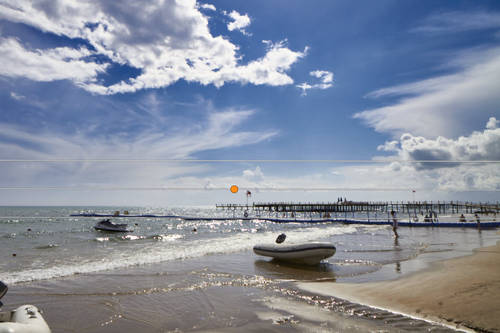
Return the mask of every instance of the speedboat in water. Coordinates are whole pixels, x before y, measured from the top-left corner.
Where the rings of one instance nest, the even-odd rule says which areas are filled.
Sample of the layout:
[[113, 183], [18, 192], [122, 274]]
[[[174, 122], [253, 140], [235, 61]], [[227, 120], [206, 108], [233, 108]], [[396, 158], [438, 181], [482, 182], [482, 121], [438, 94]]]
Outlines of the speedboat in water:
[[319, 264], [322, 260], [330, 257], [334, 255], [336, 251], [336, 247], [332, 243], [322, 242], [308, 242], [310, 243], [290, 244], [263, 244], [254, 246], [253, 251], [258, 255], [271, 257], [277, 260], [300, 264], [314, 265]]
[[96, 230], [111, 232], [133, 232], [127, 228], [128, 224], [116, 224], [107, 219], [104, 220], [100, 221], [94, 226], [95, 231]]
[[[14, 310], [6, 312], [0, 312], [0, 333], [51, 333], [51, 331], [41, 314], [40, 310], [33, 305], [22, 305]], [[7, 291], [7, 286], [0, 281], [0, 299], [4, 296]]]

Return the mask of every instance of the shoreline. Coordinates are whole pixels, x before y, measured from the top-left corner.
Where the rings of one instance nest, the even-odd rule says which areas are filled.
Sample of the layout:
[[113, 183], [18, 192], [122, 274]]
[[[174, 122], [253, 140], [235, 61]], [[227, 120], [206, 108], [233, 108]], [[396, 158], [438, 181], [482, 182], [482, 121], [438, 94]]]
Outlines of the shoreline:
[[428, 268], [397, 279], [377, 282], [353, 283], [297, 282], [298, 288], [312, 293], [340, 298], [352, 302], [408, 315], [417, 318], [437, 322], [460, 329], [470, 329], [481, 332], [500, 332], [500, 264], [500, 240], [496, 245], [475, 249], [471, 255], [431, 263]]

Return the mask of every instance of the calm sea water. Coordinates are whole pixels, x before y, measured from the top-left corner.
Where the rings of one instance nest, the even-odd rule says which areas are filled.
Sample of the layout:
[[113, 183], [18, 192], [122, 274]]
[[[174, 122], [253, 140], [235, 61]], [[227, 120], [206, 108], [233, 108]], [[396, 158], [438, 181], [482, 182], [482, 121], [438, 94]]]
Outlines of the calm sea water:
[[[349, 303], [335, 298], [309, 294], [297, 288], [296, 281], [320, 281], [324, 283], [372, 281], [395, 278], [418, 270], [437, 260], [471, 254], [473, 249], [494, 244], [498, 240], [497, 230], [419, 228], [399, 228], [400, 239], [395, 240], [390, 226], [351, 226], [338, 223], [294, 223], [280, 224], [255, 220], [185, 220], [174, 218], [111, 218], [118, 223], [127, 223], [133, 232], [122, 234], [102, 233], [92, 228], [101, 218], [70, 217], [71, 214], [90, 211], [105, 214], [127, 210], [132, 214], [220, 217], [223, 213], [209, 208], [174, 208], [170, 209], [125, 207], [0, 207], [0, 279], [9, 285], [9, 292], [2, 300], [8, 310], [29, 302], [41, 308], [53, 333], [84, 332], [102, 333], [117, 332], [239, 332], [243, 331], [298, 332], [449, 332], [453, 329], [380, 310]], [[283, 232], [287, 235], [286, 242], [329, 241], [336, 245], [337, 253], [320, 265], [311, 267], [286, 265], [255, 255], [251, 248], [258, 243], [271, 243]]]

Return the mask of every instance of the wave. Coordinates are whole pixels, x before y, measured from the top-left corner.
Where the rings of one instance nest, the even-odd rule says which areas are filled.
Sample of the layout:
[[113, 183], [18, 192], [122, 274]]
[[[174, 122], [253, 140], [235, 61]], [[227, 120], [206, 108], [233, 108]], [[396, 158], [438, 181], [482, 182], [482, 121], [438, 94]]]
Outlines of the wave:
[[148, 240], [152, 240], [160, 242], [170, 242], [178, 240], [184, 238], [184, 236], [180, 234], [168, 234], [170, 235], [162, 234], [157, 234], [149, 236], [133, 235], [128, 234], [126, 235], [116, 236], [112, 236], [96, 237], [93, 241], [100, 242], [112, 242], [131, 241]]
[[43, 245], [35, 247], [35, 249], [52, 249], [60, 246], [57, 244], [46, 244], [48, 245]]
[[[112, 251], [106, 258], [94, 258], [78, 262], [73, 258], [68, 258], [68, 263], [56, 266], [24, 270], [16, 272], [10, 272], [6, 274], [0, 273], [0, 280], [10, 284], [63, 277], [79, 274], [89, 273], [141, 265], [153, 264], [167, 261], [188, 259], [219, 254], [228, 254], [251, 250], [255, 244], [260, 243], [274, 242], [277, 233], [269, 231], [261, 233], [240, 233], [224, 237], [191, 241], [179, 241], [180, 237], [173, 237], [176, 242], [156, 242], [140, 248], [136, 248], [125, 251]], [[352, 226], [330, 226], [326, 228], [309, 228], [287, 231], [287, 241], [301, 242], [325, 239], [331, 236], [356, 232], [356, 228]], [[107, 238], [95, 239], [99, 241], [107, 241]]]

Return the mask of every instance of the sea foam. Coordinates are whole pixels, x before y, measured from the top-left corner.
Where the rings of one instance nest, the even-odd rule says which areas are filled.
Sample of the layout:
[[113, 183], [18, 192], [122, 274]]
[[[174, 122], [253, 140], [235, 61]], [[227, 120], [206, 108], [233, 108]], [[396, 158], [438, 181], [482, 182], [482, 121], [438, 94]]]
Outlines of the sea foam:
[[[0, 280], [10, 284], [69, 276], [77, 274], [90, 273], [133, 266], [151, 264], [174, 260], [181, 260], [213, 255], [234, 253], [251, 250], [255, 244], [260, 243], [274, 242], [277, 235], [276, 232], [267, 231], [262, 233], [242, 232], [212, 239], [181, 240], [177, 238], [175, 242], [157, 242], [125, 251], [111, 250], [106, 258], [90, 258], [76, 262], [74, 258], [68, 258], [67, 263], [39, 268], [10, 272], [6, 274], [0, 273]], [[287, 242], [299, 242], [323, 240], [331, 236], [355, 232], [356, 228], [352, 226], [336, 226], [330, 225], [326, 227], [308, 227], [287, 231]]]

